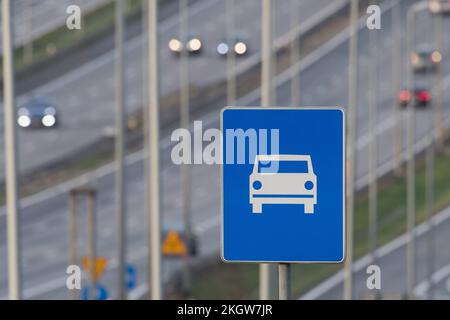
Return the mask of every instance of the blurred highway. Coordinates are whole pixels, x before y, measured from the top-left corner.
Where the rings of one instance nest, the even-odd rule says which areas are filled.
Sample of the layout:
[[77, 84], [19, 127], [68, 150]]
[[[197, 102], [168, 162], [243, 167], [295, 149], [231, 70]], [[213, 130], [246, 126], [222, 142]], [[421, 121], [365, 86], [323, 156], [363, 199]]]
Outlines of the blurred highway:
[[[33, 131], [19, 130], [20, 151], [19, 156], [21, 173], [76, 152], [81, 148], [101, 138], [105, 127], [111, 126], [114, 122], [113, 106], [114, 102], [114, 54], [112, 50], [94, 60], [80, 62], [79, 67], [48, 83], [41, 84], [31, 92], [19, 97], [18, 104], [24, 103], [31, 94], [47, 96], [55, 104], [61, 116], [61, 126], [56, 130]], [[204, 52], [201, 56], [190, 58], [190, 86], [201, 87], [225, 79], [226, 61], [216, 54], [216, 46], [226, 35], [225, 20], [225, 2], [217, 0], [199, 0], [189, 8], [189, 33], [197, 35], [203, 40]], [[129, 113], [142, 107], [142, 73], [143, 67], [142, 52], [143, 37], [139, 35], [126, 42], [126, 76], [127, 89], [126, 102]], [[161, 81], [161, 94], [166, 95], [177, 90], [179, 86], [178, 59], [168, 52], [167, 42], [173, 37], [178, 36], [178, 15], [174, 15], [160, 23]], [[257, 59], [260, 51], [260, 21], [259, 17], [261, 10], [259, 0], [247, 0], [240, 5], [237, 11], [236, 30], [247, 35], [249, 40], [249, 56], [237, 60], [244, 66], [250, 61]], [[323, 0], [303, 0], [299, 18], [303, 21], [342, 5], [345, 1], [330, 2]], [[289, 1], [277, 3], [275, 14], [275, 31], [277, 38], [286, 34], [289, 29]], [[0, 157], [0, 181], [4, 176], [4, 159]], [[0, 135], [0, 149], [3, 148], [3, 131]], [[0, 113], [0, 123], [3, 123], [2, 117]]]
[[[99, 190], [98, 213], [99, 239], [99, 255], [113, 258], [115, 250], [114, 233], [113, 165], [108, 165], [78, 179], [47, 190], [23, 200], [22, 229], [26, 297], [51, 298], [62, 298], [66, 296], [65, 283], [65, 269], [67, 265], [67, 192], [71, 186], [88, 183]], [[345, 106], [347, 98], [347, 61], [348, 51], [347, 32], [343, 31], [311, 53], [300, 62], [302, 105], [314, 105], [319, 106], [336, 105]], [[194, 165], [193, 169], [193, 227], [199, 239], [201, 257], [218, 253], [219, 244], [220, 191], [218, 166]], [[379, 75], [381, 85], [379, 91], [379, 121], [377, 126], [379, 138], [379, 175], [386, 172], [392, 168], [392, 130], [396, 125], [394, 121], [391, 88], [391, 37], [390, 8], [396, 1], [386, 1], [383, 5], [383, 28], [380, 32], [380, 58]], [[139, 279], [142, 284], [146, 279], [146, 229], [144, 207], [143, 154], [139, 152], [128, 157], [127, 177], [128, 230], [129, 260], [139, 268]], [[181, 207], [178, 169], [170, 160], [170, 133], [172, 128], [164, 128], [162, 135], [162, 202], [163, 224], [166, 228], [179, 227], [181, 219]], [[357, 187], [361, 188], [367, 184], [367, 146], [369, 142], [367, 130], [367, 97], [360, 93], [358, 123], [358, 144]], [[381, 260], [387, 291], [402, 292], [404, 279], [402, 265], [405, 256], [401, 246]], [[367, 80], [368, 76], [367, 28], [360, 28], [360, 92], [368, 92]], [[219, 127], [218, 121], [219, 111], [226, 103], [222, 100], [207, 110], [191, 116], [197, 120], [203, 120], [204, 130], [208, 127]], [[417, 150], [425, 148], [424, 137], [430, 127], [429, 112], [417, 112]], [[290, 105], [288, 71], [278, 77], [277, 105]], [[426, 42], [431, 29], [431, 20], [428, 14], [419, 15], [420, 42]], [[239, 101], [238, 105], [259, 105], [259, 91], [254, 91]], [[163, 269], [165, 280], [180, 266], [179, 261], [165, 260]], [[114, 297], [114, 260], [103, 281]], [[439, 228], [439, 243], [448, 243], [450, 222], [443, 222]], [[0, 297], [5, 295], [5, 268], [3, 260], [0, 265]], [[322, 297], [341, 297], [342, 290], [338, 287], [334, 287]], [[439, 269], [450, 259], [443, 254], [436, 265]], [[5, 254], [5, 242], [3, 237], [0, 242], [0, 256]], [[402, 1], [402, 13], [414, 2]], [[80, 237], [80, 250], [86, 248], [86, 237]], [[359, 272], [355, 280], [357, 285], [363, 283], [360, 279], [363, 273]], [[446, 76], [444, 84], [447, 91], [450, 85], [450, 78]], [[112, 100], [102, 90], [97, 91], [103, 98]], [[111, 123], [113, 115], [108, 114], [104, 123]], [[444, 76], [448, 74], [449, 66], [445, 64]], [[448, 107], [444, 113], [447, 120], [450, 115]], [[443, 51], [445, 57], [450, 51], [447, 46]], [[0, 212], [0, 219], [4, 219], [4, 208]], [[405, 118], [403, 114], [401, 126], [405, 127]], [[194, 60], [192, 65], [201, 61], [202, 57]], [[4, 230], [0, 228], [0, 236], [4, 237]], [[450, 97], [446, 96], [445, 101], [448, 105]], [[423, 271], [419, 270], [419, 277], [423, 277]], [[394, 40], [404, 42], [404, 33], [401, 39]], [[359, 289], [358, 296], [365, 294]], [[207, 7], [212, 6], [215, 2], [211, 1]], [[443, 29], [448, 29], [448, 21]]]
[[[15, 46], [18, 47], [28, 42], [30, 38], [35, 39], [65, 24], [67, 16], [66, 10], [69, 5], [77, 5], [80, 7], [82, 14], [86, 14], [109, 0], [16, 0], [11, 3], [13, 3], [13, 16], [15, 36]], [[0, 42], [0, 53], [2, 46]], [[30, 12], [32, 17], [30, 20]], [[1, 25], [0, 30], [1, 33]]]
[[[377, 257], [376, 264], [382, 269], [381, 282], [381, 294], [388, 299], [398, 299], [406, 292], [405, 277], [405, 262], [407, 237], [404, 235], [378, 249], [375, 253]], [[428, 227], [426, 223], [423, 223], [416, 228], [417, 250], [417, 284], [415, 288], [415, 294], [417, 298], [423, 299], [427, 298], [427, 284], [428, 244]], [[339, 299], [342, 297], [343, 285], [343, 272], [340, 271], [317, 286], [301, 297], [301, 299]], [[445, 283], [450, 275], [449, 265], [450, 257], [450, 251], [437, 249], [435, 253], [434, 263], [436, 271], [432, 277], [437, 284], [435, 288], [436, 298], [445, 299], [450, 299], [448, 291], [445, 287]], [[371, 264], [371, 257], [367, 255], [355, 261], [354, 270], [354, 293], [356, 298], [369, 298], [371, 293], [367, 288], [366, 284], [367, 278], [366, 267]], [[436, 215], [433, 219], [435, 227], [434, 240], [435, 248], [445, 248], [448, 244], [450, 232], [450, 209], [449, 207]]]

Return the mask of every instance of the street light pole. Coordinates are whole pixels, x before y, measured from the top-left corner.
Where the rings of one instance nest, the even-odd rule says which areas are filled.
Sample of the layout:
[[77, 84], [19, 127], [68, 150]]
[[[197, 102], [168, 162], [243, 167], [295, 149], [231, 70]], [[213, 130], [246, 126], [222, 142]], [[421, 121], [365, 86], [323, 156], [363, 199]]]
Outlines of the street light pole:
[[33, 32], [32, 34], [33, 28], [33, 1], [29, 0], [25, 3], [26, 9], [26, 32], [24, 48], [24, 63], [27, 65], [31, 64], [33, 59]]
[[[262, 63], [261, 86], [261, 103], [263, 107], [267, 107], [271, 106], [273, 102], [272, 85], [273, 58], [272, 49], [272, 19], [271, 15], [272, 7], [272, 0], [262, 0]], [[274, 265], [266, 264], [260, 264], [260, 270], [259, 281], [260, 285], [259, 290], [259, 296], [261, 300], [266, 300], [273, 299], [275, 294], [274, 294], [276, 283], [276, 270]]]
[[[190, 99], [189, 76], [188, 53], [187, 45], [188, 19], [188, 0], [179, 0], [179, 16], [180, 14], [179, 30], [180, 40], [184, 47], [182, 49], [180, 59], [180, 127], [189, 130], [190, 116]], [[180, 168], [182, 207], [182, 213], [184, 224], [185, 240], [189, 248], [191, 248], [192, 235], [191, 219], [191, 172], [189, 164], [181, 164]], [[186, 294], [189, 293], [191, 285], [190, 262], [190, 251], [189, 249], [184, 258], [183, 281], [183, 288]]]
[[124, 71], [124, 28], [125, 2], [121, 0], [116, 0], [115, 5], [115, 47], [115, 75], [116, 79], [115, 90], [115, 120], [116, 124], [115, 147], [116, 180], [115, 184], [117, 231], [117, 245], [118, 277], [118, 299], [122, 300], [126, 299], [125, 278], [125, 264], [126, 234], [126, 218], [124, 168], [125, 146], [126, 133], [125, 126], [125, 106]]
[[[437, 133], [437, 137], [436, 141], [439, 149], [442, 149], [444, 141], [443, 140], [443, 120], [445, 117], [444, 113], [443, 92], [444, 89], [443, 85], [442, 70], [442, 66], [437, 68], [434, 79], [435, 79], [435, 89], [436, 93], [435, 106], [436, 104], [435, 118], [434, 120]], [[435, 50], [442, 54], [442, 50], [444, 49], [443, 38], [443, 18], [442, 14], [438, 14], [434, 19], [434, 34]]]
[[[290, 61], [290, 65], [293, 66], [300, 60], [300, 38], [296, 38], [294, 30], [299, 23], [299, 6], [300, 0], [291, 0], [290, 26], [291, 27], [292, 37], [290, 42], [291, 46]], [[299, 106], [300, 102], [300, 82], [299, 75], [300, 71], [294, 70], [297, 68], [291, 68], [291, 106]]]
[[[415, 231], [414, 233], [416, 215], [415, 198], [415, 123], [416, 119], [415, 114], [414, 98], [411, 98], [408, 104], [407, 147], [407, 257], [406, 288], [408, 297], [412, 299], [416, 278], [416, 273], [415, 258], [416, 254], [415, 241]], [[421, 11], [427, 8], [427, 2], [419, 2], [409, 8], [407, 15], [407, 27], [406, 31], [407, 49], [408, 60], [407, 77], [407, 87], [411, 95], [413, 95], [414, 89], [414, 76], [412, 66], [411, 56], [414, 50], [416, 14]]]
[[146, 144], [149, 149], [147, 187], [148, 185], [148, 201], [149, 205], [148, 209], [149, 237], [149, 280], [150, 298], [154, 300], [158, 300], [162, 299], [161, 268], [161, 246], [160, 199], [159, 144], [159, 89], [158, 66], [158, 1], [148, 0], [148, 56], [148, 110], [147, 115], [148, 140]]
[[5, 162], [5, 172], [7, 223], [8, 272], [9, 286], [9, 298], [13, 300], [22, 299], [21, 284], [21, 273], [20, 244], [19, 191], [17, 173], [18, 156], [17, 155], [17, 143], [16, 120], [14, 77], [13, 31], [12, 20], [12, 9], [10, 0], [2, 0], [2, 27], [3, 49], [4, 106]]
[[353, 276], [352, 272], [353, 262], [353, 229], [354, 207], [354, 186], [356, 163], [356, 148], [355, 144], [357, 103], [358, 98], [357, 94], [358, 80], [358, 21], [359, 5], [358, 0], [351, 0], [350, 25], [349, 61], [349, 79], [348, 118], [347, 166], [348, 170], [347, 179], [347, 235], [347, 257], [345, 261], [344, 272], [344, 299], [348, 300], [352, 300]]
[[[441, 123], [440, 119], [443, 106], [442, 75], [441, 68], [438, 68], [433, 78], [434, 82], [433, 94], [436, 108], [433, 108], [430, 113], [430, 128], [428, 136], [428, 146], [426, 156], [426, 200], [427, 222], [428, 231], [427, 234], [427, 276], [428, 287], [427, 294], [428, 299], [433, 299], [434, 295], [434, 284], [432, 276], [435, 268], [435, 240], [433, 215], [434, 207], [434, 191], [435, 161], [435, 151], [436, 143], [441, 137]], [[442, 44], [442, 15], [439, 15], [434, 18], [434, 36], [435, 50], [441, 52], [443, 47]], [[437, 132], [437, 140], [435, 136], [435, 128]]]
[[377, 173], [378, 163], [378, 136], [376, 127], [377, 119], [377, 105], [378, 77], [377, 73], [378, 71], [377, 36], [377, 30], [369, 30], [369, 49], [370, 53], [369, 76], [368, 105], [369, 113], [368, 111], [369, 130], [370, 140], [368, 153], [369, 169], [369, 235], [369, 251], [371, 252], [372, 260], [374, 264], [376, 259], [375, 252], [377, 245], [377, 234], [378, 228], [377, 224], [378, 208], [377, 198], [378, 190], [378, 185], [377, 181], [378, 177]]
[[236, 57], [234, 48], [231, 47], [234, 42], [235, 24], [235, 0], [226, 0], [227, 22], [227, 41], [229, 48], [227, 58], [227, 102], [228, 106], [233, 106], [235, 103], [237, 98], [236, 81]]
[[400, 76], [402, 71], [401, 54], [401, 43], [400, 39], [401, 25], [401, 18], [400, 1], [392, 9], [392, 58], [392, 90], [393, 108], [395, 125], [393, 131], [393, 142], [394, 164], [394, 172], [398, 177], [402, 172], [402, 160], [403, 138], [403, 130], [400, 111], [397, 105], [396, 96], [400, 90], [401, 82]]

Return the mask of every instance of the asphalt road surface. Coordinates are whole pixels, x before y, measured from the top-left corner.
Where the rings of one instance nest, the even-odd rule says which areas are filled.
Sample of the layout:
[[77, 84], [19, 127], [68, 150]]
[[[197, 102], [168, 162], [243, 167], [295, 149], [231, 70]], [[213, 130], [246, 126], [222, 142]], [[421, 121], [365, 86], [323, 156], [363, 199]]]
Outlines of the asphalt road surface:
[[[14, 40], [16, 48], [28, 42], [31, 39], [36, 39], [57, 28], [65, 24], [68, 15], [66, 12], [68, 6], [73, 5], [79, 5], [82, 15], [86, 14], [101, 5], [107, 2], [107, 0], [15, 0], [11, 2], [13, 6]], [[0, 42], [0, 54], [3, 46]]]
[[[114, 255], [115, 244], [112, 240], [114, 235], [113, 167], [108, 165], [78, 180], [70, 182], [23, 200], [22, 226], [24, 283], [26, 297], [43, 298], [64, 298], [67, 294], [65, 287], [67, 260], [67, 195], [65, 191], [71, 186], [87, 181], [99, 190], [98, 208], [99, 244], [98, 254], [112, 259], [110, 265], [101, 281], [110, 290], [110, 295], [114, 297], [115, 264]], [[347, 35], [344, 31], [302, 60], [301, 86], [302, 104], [319, 106], [334, 105], [346, 105], [347, 89]], [[199, 251], [201, 256], [218, 253], [219, 244], [219, 219], [220, 201], [219, 166], [192, 165], [193, 221], [194, 231], [199, 240]], [[147, 266], [146, 245], [146, 228], [144, 207], [143, 154], [138, 153], [128, 157], [127, 177], [128, 233], [128, 261], [137, 267], [139, 284], [145, 283]], [[391, 70], [390, 59], [390, 33], [389, 12], [387, 8], [383, 18], [383, 28], [380, 32], [379, 50], [380, 54], [379, 72], [380, 82], [378, 135], [379, 139], [379, 173], [389, 170], [392, 165], [392, 129], [396, 126], [390, 85]], [[165, 228], [180, 228], [181, 210], [178, 168], [170, 162], [170, 127], [162, 134], [162, 197], [163, 224]], [[367, 145], [370, 140], [367, 134], [367, 106], [365, 94], [360, 94], [358, 122], [358, 188], [367, 183]], [[383, 268], [383, 281], [392, 282], [391, 292], [401, 292], [403, 279], [395, 271], [403, 272], [404, 254], [393, 254], [386, 270]], [[368, 29], [361, 28], [360, 93], [367, 92], [367, 38]], [[422, 148], [430, 125], [430, 111], [417, 112], [417, 148]], [[218, 127], [218, 111], [223, 104], [219, 103], [204, 114], [193, 115], [195, 119], [202, 120], [204, 127]], [[289, 105], [289, 83], [282, 74], [279, 78], [280, 85], [277, 91], [278, 105]], [[181, 261], [165, 259], [163, 278], [168, 279], [173, 271], [180, 267]], [[0, 268], [0, 296], [6, 296], [6, 282], [5, 263], [3, 259]], [[259, 104], [258, 91], [240, 100], [240, 105], [255, 105]], [[418, 30], [425, 30], [431, 26], [429, 15], [420, 15]], [[5, 256], [4, 222], [0, 229], [0, 256]], [[86, 234], [81, 234], [79, 240], [80, 257], [86, 253]], [[436, 263], [436, 270], [449, 263], [449, 259], [443, 254]], [[447, 64], [444, 71], [445, 87], [449, 87], [448, 68]], [[86, 214], [81, 209], [80, 224], [85, 222]], [[427, 41], [427, 31], [423, 31], [421, 41]], [[357, 277], [355, 287], [366, 281]], [[449, 233], [438, 231], [445, 241]], [[445, 115], [448, 119], [450, 113], [447, 107]], [[403, 114], [401, 125], [405, 126], [405, 118]], [[423, 272], [419, 270], [419, 277], [423, 279]], [[3, 222], [4, 208], [0, 214]], [[446, 95], [445, 100], [447, 104], [450, 98]]]

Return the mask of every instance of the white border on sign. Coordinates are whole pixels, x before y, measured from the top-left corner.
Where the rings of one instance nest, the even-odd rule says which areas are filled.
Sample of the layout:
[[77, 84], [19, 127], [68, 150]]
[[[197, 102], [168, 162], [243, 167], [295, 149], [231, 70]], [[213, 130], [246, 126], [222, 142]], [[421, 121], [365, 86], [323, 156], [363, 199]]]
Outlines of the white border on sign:
[[[347, 252], [346, 247], [347, 232], [346, 227], [346, 168], [346, 151], [347, 147], [346, 142], [346, 115], [345, 110], [341, 107], [234, 107], [226, 106], [220, 112], [220, 130], [223, 134], [223, 113], [227, 110], [296, 110], [326, 110], [341, 111], [343, 116], [342, 119], [343, 130], [342, 134], [343, 156], [343, 175], [342, 179], [343, 183], [343, 204], [342, 208], [343, 228], [343, 255], [341, 260], [337, 261], [285, 261], [263, 260], [259, 261], [247, 260], [241, 261], [235, 260], [229, 261], [224, 258], [224, 220], [223, 195], [224, 191], [223, 184], [223, 161], [221, 161], [220, 168], [221, 203], [221, 237], [220, 252], [221, 260], [225, 263], [272, 263], [276, 264], [281, 263], [304, 264], [340, 264], [345, 261]], [[225, 136], [224, 134], [220, 142], [220, 158], [223, 159], [223, 141]]]

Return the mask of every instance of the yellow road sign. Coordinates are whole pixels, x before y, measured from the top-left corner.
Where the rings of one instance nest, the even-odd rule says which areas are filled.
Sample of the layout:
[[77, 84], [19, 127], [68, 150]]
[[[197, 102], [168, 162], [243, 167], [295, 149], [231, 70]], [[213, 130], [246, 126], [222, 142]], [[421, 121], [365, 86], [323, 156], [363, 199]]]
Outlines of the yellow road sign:
[[178, 232], [172, 230], [168, 232], [163, 242], [162, 247], [162, 252], [164, 255], [171, 256], [185, 256], [187, 253], [187, 248], [183, 240]]
[[94, 274], [92, 274], [92, 261], [90, 257], [83, 257], [82, 260], [82, 265], [85, 270], [89, 273], [94, 280], [98, 280], [101, 277], [105, 270], [108, 264], [108, 259], [101, 257], [97, 258], [96, 257]]

